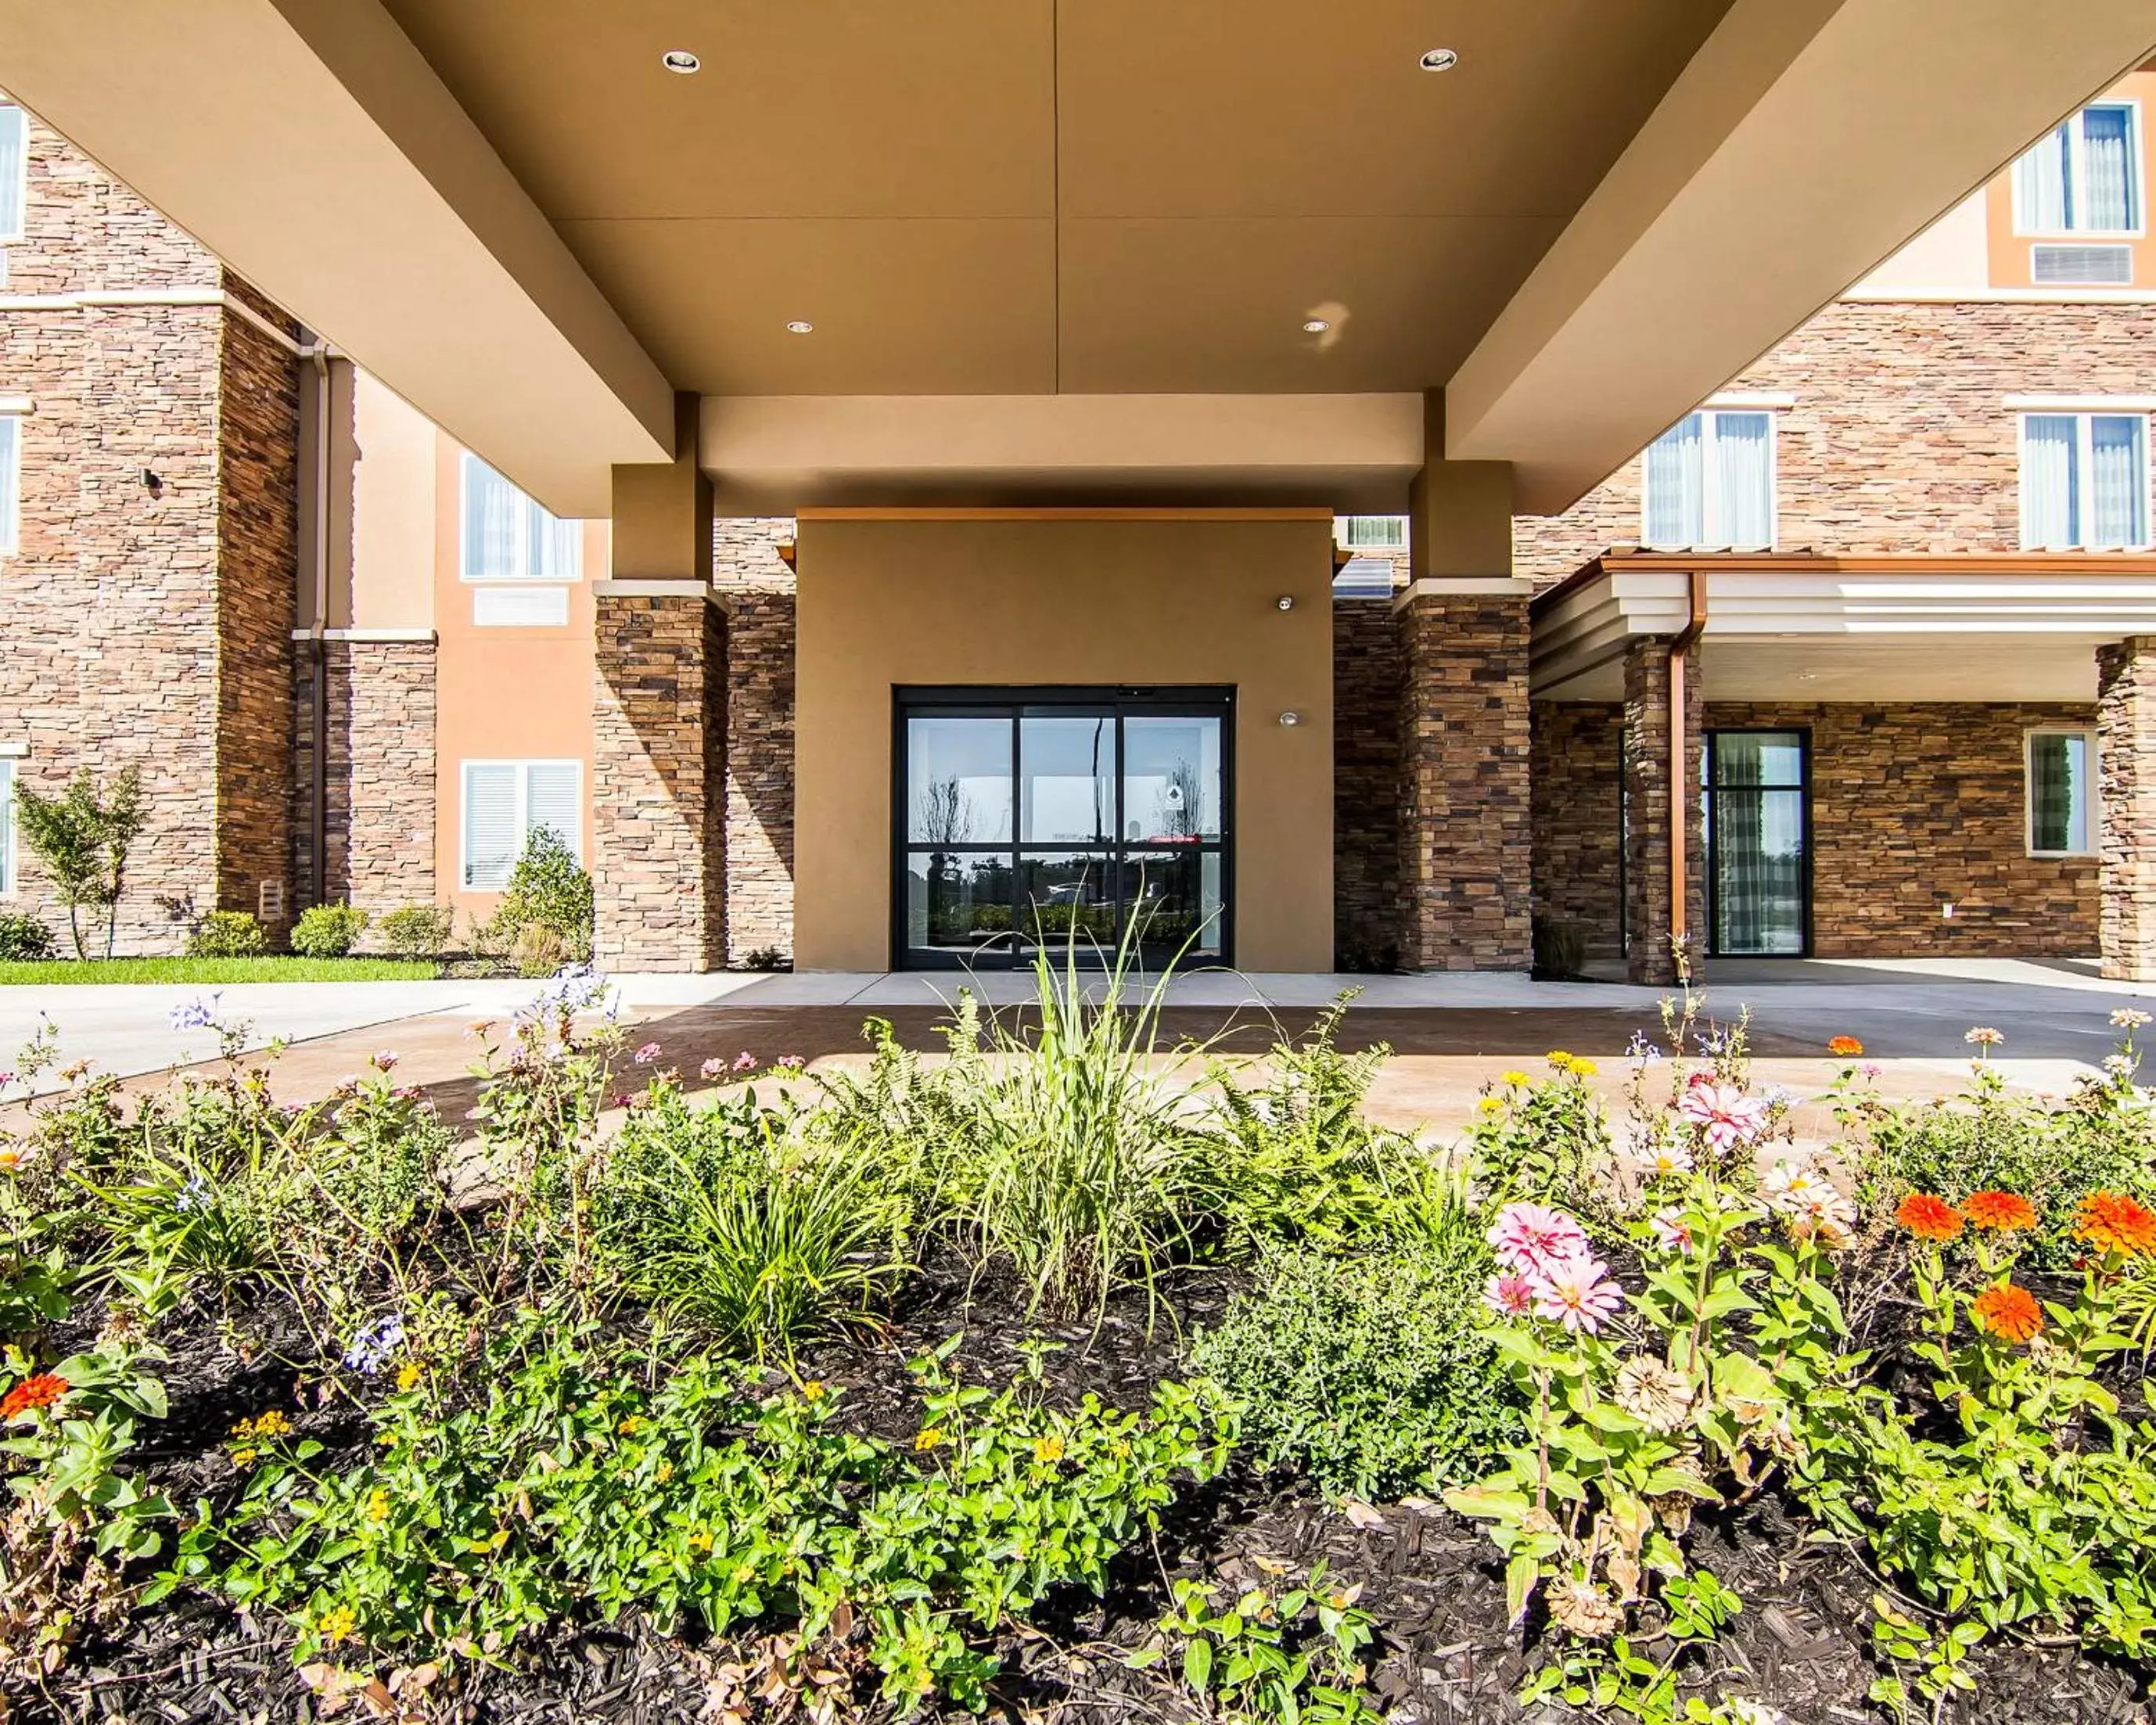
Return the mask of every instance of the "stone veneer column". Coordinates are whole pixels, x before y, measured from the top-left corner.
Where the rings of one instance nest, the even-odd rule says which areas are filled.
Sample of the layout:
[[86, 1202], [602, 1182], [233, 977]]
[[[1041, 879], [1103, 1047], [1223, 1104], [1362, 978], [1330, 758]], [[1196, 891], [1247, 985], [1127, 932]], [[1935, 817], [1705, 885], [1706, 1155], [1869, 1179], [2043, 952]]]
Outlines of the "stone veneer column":
[[596, 909], [595, 960], [603, 970], [696, 972], [722, 967], [725, 961], [724, 862], [725, 641], [723, 617], [709, 590], [692, 584], [618, 581], [601, 584], [597, 595], [592, 862]]
[[2101, 832], [2100, 917], [2101, 974], [2107, 978], [2156, 982], [2156, 636], [2140, 636], [2097, 648]]
[[1414, 583], [1397, 603], [1402, 679], [1400, 859], [1403, 904], [1401, 963], [1414, 971], [1524, 970], [1531, 964], [1528, 656], [1528, 584], [1502, 578], [1431, 578]]
[[[1625, 794], [1625, 919], [1628, 973], [1635, 983], [1665, 985], [1678, 981], [1679, 969], [1671, 937], [1670, 864], [1670, 647], [1665, 639], [1639, 639], [1629, 649], [1625, 663], [1623, 768]], [[1687, 661], [1685, 694], [1686, 959], [1694, 978], [1706, 944], [1704, 850], [1696, 788], [1699, 783], [1703, 712], [1697, 657]]]
[[437, 901], [437, 649], [428, 631], [402, 638], [354, 632], [323, 643], [326, 723], [324, 880], [318, 887], [312, 880], [311, 821], [307, 807], [313, 745], [311, 672], [303, 672], [295, 704], [298, 745], [295, 768], [294, 877], [301, 903], [350, 901], [378, 918], [389, 910]]

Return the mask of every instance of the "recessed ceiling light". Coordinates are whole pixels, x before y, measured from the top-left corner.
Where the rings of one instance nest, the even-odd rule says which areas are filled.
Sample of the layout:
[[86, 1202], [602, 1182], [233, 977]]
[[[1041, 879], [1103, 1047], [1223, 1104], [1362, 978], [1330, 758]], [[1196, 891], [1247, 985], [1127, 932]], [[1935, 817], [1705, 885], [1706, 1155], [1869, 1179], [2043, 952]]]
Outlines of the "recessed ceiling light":
[[701, 61], [698, 55], [688, 50], [675, 49], [666, 51], [662, 56], [662, 65], [670, 72], [684, 74], [694, 74], [700, 69]]
[[793, 320], [787, 322], [784, 327], [788, 332], [798, 335], [804, 335], [813, 332], [814, 326], [813, 322], [804, 320]]
[[1440, 72], [1451, 69], [1457, 64], [1459, 57], [1456, 51], [1448, 48], [1436, 48], [1427, 51], [1420, 57], [1419, 67], [1425, 71]]
[[1331, 327], [1329, 321], [1321, 318], [1311, 318], [1304, 321], [1301, 326], [1304, 332], [1315, 335], [1326, 333]]

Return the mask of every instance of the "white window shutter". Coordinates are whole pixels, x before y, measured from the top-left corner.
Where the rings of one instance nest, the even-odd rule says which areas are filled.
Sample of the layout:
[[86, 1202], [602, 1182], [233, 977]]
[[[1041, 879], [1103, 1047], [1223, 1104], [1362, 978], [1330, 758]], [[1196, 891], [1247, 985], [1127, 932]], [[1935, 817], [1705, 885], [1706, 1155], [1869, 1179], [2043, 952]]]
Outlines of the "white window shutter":
[[19, 547], [20, 480], [22, 427], [21, 415], [13, 413], [0, 414], [0, 552], [12, 552]]
[[544, 828], [554, 833], [581, 860], [582, 774], [580, 763], [574, 762], [542, 762], [528, 766], [528, 826], [532, 829]]
[[27, 121], [23, 109], [11, 105], [0, 107], [0, 239], [21, 239], [24, 234], [27, 168]]
[[506, 885], [522, 841], [517, 809], [517, 767], [510, 763], [466, 763], [464, 771], [464, 884], [468, 889], [496, 891]]

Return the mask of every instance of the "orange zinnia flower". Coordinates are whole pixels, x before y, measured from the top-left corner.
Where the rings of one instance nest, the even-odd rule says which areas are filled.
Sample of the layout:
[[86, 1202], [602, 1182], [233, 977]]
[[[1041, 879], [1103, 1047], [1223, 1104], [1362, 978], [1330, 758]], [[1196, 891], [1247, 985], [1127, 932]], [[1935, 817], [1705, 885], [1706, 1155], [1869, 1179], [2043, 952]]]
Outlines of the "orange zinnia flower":
[[58, 1401], [71, 1387], [64, 1378], [50, 1373], [34, 1375], [18, 1384], [0, 1399], [0, 1421], [8, 1420], [26, 1411], [45, 1408]]
[[2102, 1250], [2129, 1255], [2156, 1250], [2156, 1216], [2132, 1198], [2122, 1194], [2102, 1191], [2089, 1194], [2082, 1202], [2075, 1237]]
[[2015, 1231], [2034, 1228], [2037, 1219], [2033, 1206], [2020, 1194], [1998, 1190], [1986, 1190], [1972, 1194], [1961, 1207], [1969, 1223], [1978, 1229]]
[[1896, 1221], [1905, 1230], [1920, 1238], [1943, 1243], [1958, 1237], [1964, 1224], [1961, 1213], [1943, 1200], [1928, 1194], [1913, 1193], [1903, 1199], [1896, 1214]]
[[2045, 1319], [2038, 1302], [2028, 1291], [2008, 1281], [1989, 1288], [1978, 1296], [1970, 1307], [1970, 1318], [1979, 1330], [2015, 1343], [2025, 1343], [2043, 1331]]
[[1853, 1057], [1861, 1055], [1865, 1050], [1860, 1039], [1849, 1035], [1840, 1034], [1830, 1039], [1826, 1045], [1829, 1052], [1835, 1055]]

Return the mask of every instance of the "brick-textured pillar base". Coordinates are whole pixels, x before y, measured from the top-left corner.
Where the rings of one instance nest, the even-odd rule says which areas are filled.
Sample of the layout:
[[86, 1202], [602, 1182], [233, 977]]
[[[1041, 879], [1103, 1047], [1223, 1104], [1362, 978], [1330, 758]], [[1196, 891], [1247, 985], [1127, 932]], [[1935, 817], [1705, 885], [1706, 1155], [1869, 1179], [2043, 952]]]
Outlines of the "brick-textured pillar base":
[[2100, 910], [2101, 974], [2107, 978], [2156, 982], [2156, 637], [2143, 636], [2097, 648], [2099, 752], [2102, 778]]
[[1400, 857], [1403, 906], [1401, 961], [1410, 971], [1523, 970], [1531, 965], [1528, 651], [1527, 604], [1524, 595], [1473, 591], [1491, 583], [1431, 581], [1411, 587], [1398, 608], [1402, 674]]
[[[1678, 968], [1671, 937], [1670, 864], [1670, 651], [1666, 641], [1641, 639], [1630, 648], [1625, 663], [1624, 749], [1626, 843], [1625, 927], [1629, 976], [1635, 983], [1667, 985], [1677, 980]], [[1703, 737], [1699, 668], [1696, 655], [1687, 660], [1685, 693], [1686, 953], [1694, 978], [1706, 946], [1704, 851], [1697, 796]]]
[[294, 878], [300, 903], [351, 902], [376, 916], [405, 905], [431, 903], [436, 899], [436, 649], [433, 641], [341, 639], [322, 644], [327, 758], [323, 879], [313, 880], [311, 799], [314, 741], [311, 668], [304, 648], [295, 697], [296, 753], [293, 828]]
[[682, 583], [680, 593], [608, 592], [605, 586], [640, 588], [644, 583], [603, 584], [597, 599], [594, 696], [592, 868], [596, 903], [595, 961], [608, 970], [694, 972], [711, 969], [724, 963], [724, 797], [726, 660], [724, 619], [700, 583]]

